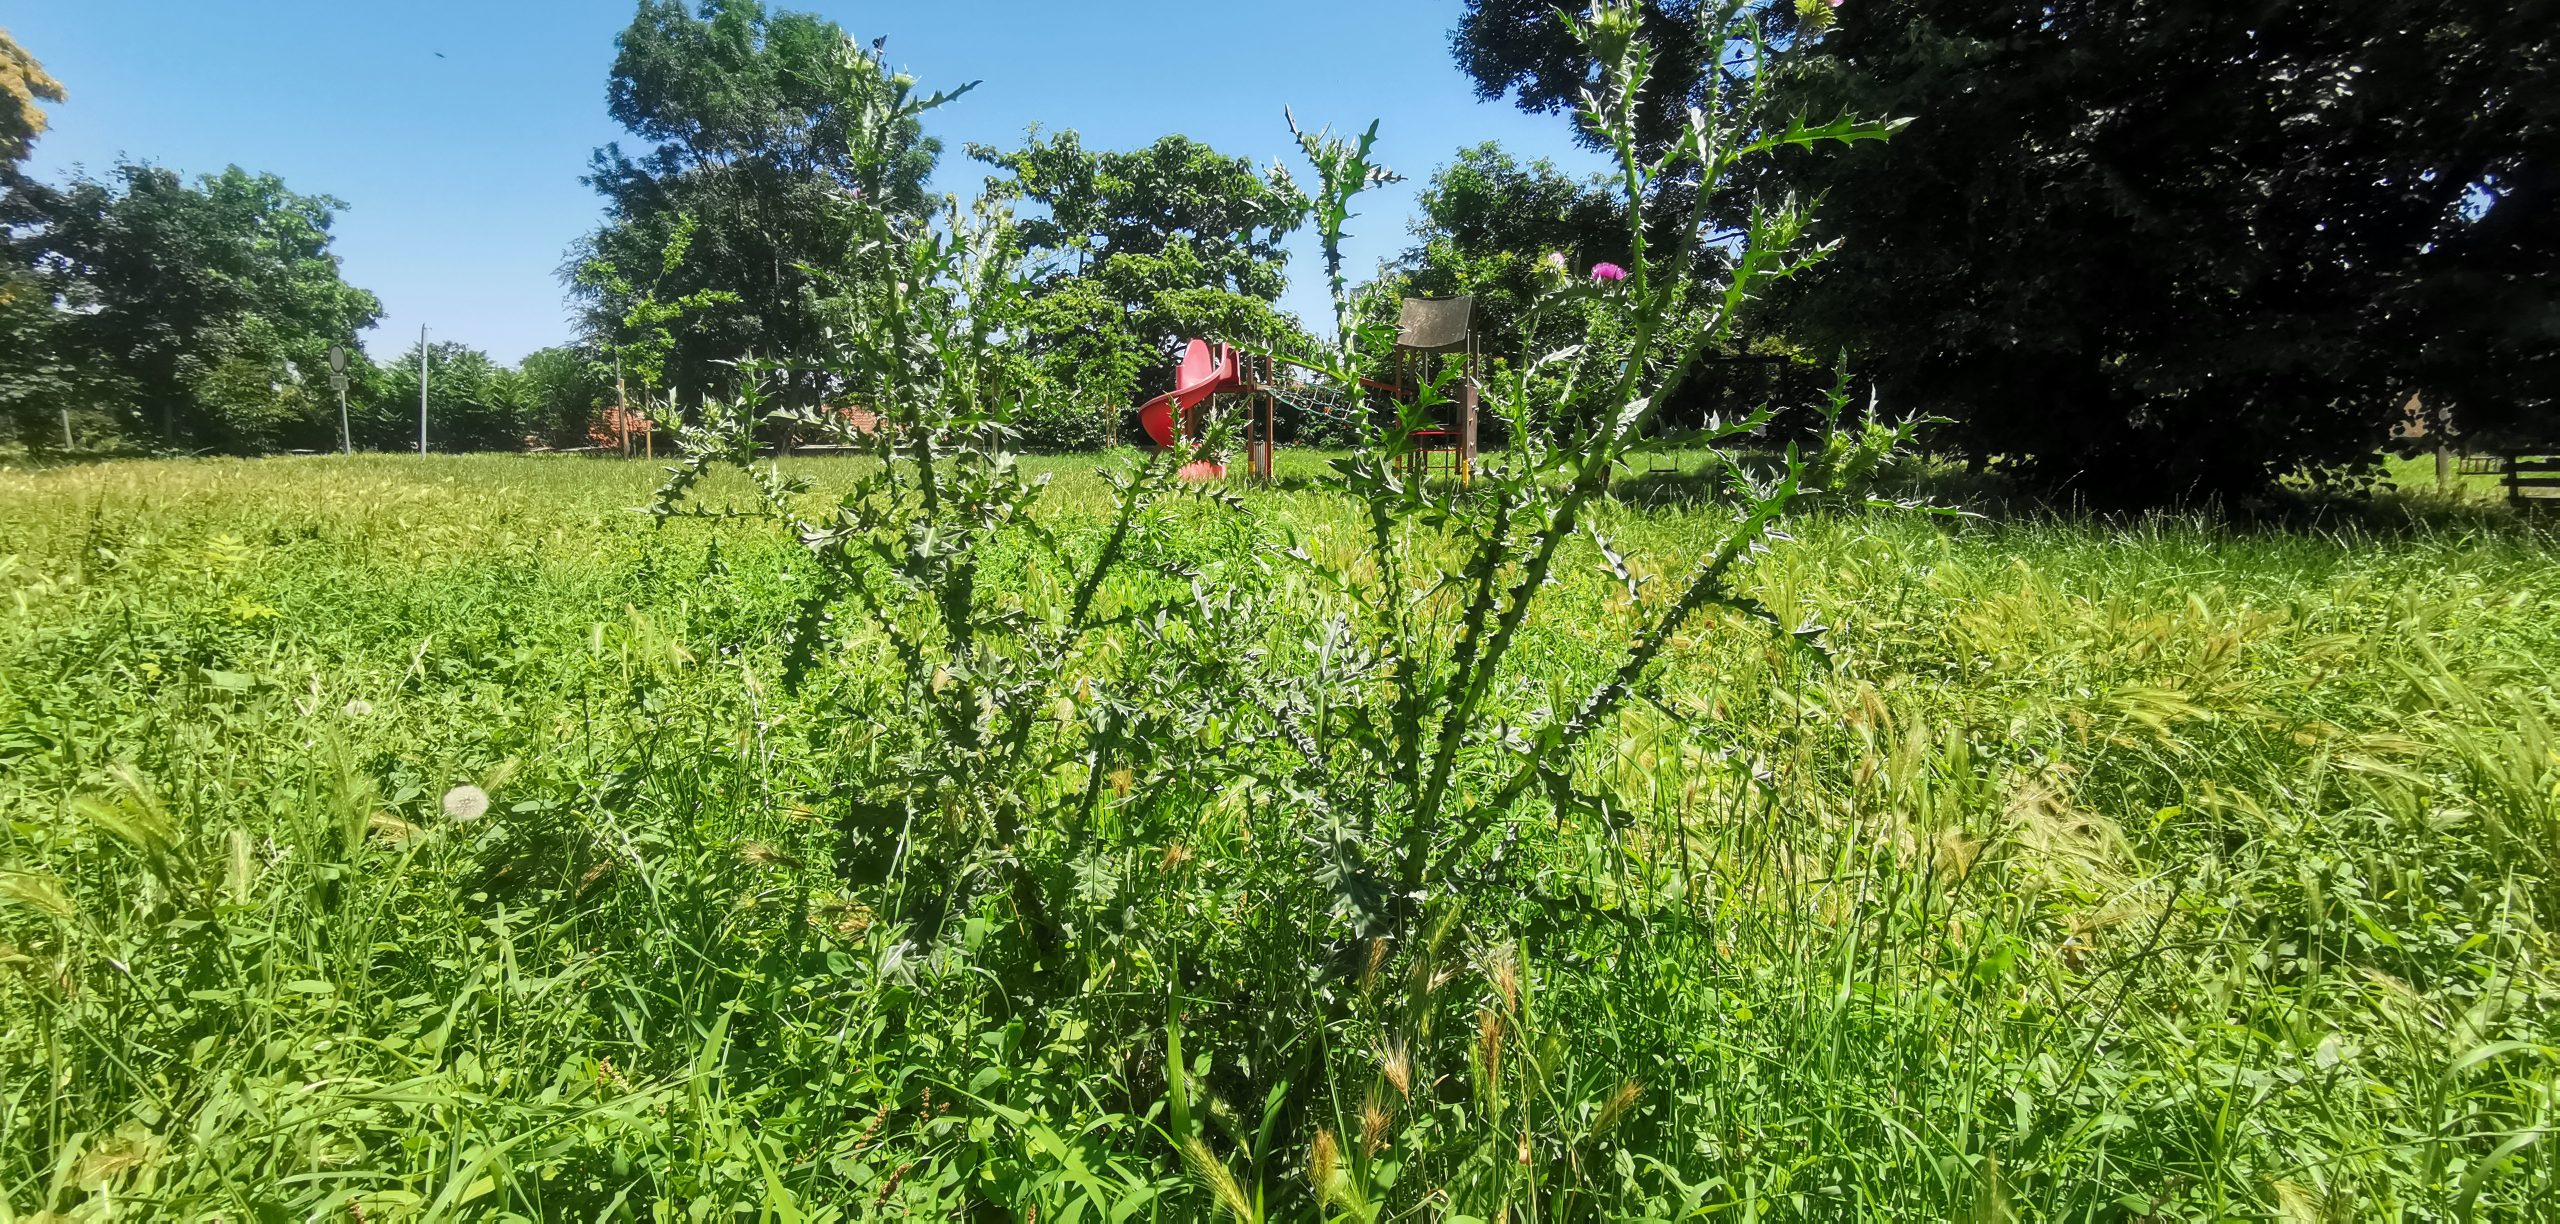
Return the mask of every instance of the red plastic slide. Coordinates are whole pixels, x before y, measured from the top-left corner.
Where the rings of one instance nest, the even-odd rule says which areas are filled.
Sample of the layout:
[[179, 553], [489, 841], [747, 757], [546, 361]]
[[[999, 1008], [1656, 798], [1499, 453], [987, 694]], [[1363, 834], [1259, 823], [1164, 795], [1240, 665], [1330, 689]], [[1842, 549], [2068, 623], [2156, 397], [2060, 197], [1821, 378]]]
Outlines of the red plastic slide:
[[1187, 415], [1214, 394], [1241, 389], [1240, 367], [1231, 348], [1221, 343], [1214, 352], [1205, 340], [1191, 339], [1178, 369], [1175, 389], [1149, 401], [1140, 408], [1141, 426], [1158, 447], [1175, 446], [1177, 439], [1173, 414], [1177, 408]]

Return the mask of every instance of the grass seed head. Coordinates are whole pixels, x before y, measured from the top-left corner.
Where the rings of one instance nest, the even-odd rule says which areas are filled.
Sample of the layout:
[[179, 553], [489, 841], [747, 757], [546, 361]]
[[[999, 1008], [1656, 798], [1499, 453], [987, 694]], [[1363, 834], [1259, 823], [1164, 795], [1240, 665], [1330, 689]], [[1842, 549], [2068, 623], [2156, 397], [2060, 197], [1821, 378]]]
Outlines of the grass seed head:
[[1520, 974], [1516, 946], [1506, 940], [1487, 949], [1485, 956], [1485, 972], [1489, 982], [1501, 997], [1506, 1007], [1516, 1011], [1519, 1005]]
[[582, 898], [617, 871], [617, 860], [610, 858], [601, 858], [586, 870], [582, 875], [577, 886], [576, 895]]
[[1251, 1203], [1233, 1174], [1200, 1137], [1194, 1136], [1183, 1144], [1183, 1153], [1194, 1174], [1201, 1180], [1223, 1211], [1240, 1221], [1252, 1221], [1256, 1219]]
[[1334, 1179], [1340, 1174], [1341, 1158], [1338, 1142], [1331, 1130], [1320, 1128], [1309, 1152], [1307, 1172], [1314, 1192], [1322, 1201], [1330, 1201], [1334, 1195], [1333, 1187]]
[[1935, 855], [1940, 869], [1953, 880], [1961, 881], [1969, 875], [1983, 848], [1982, 840], [1960, 828], [1950, 827], [1940, 831], [1934, 842]]
[[47, 874], [0, 869], [0, 902], [7, 902], [38, 911], [66, 921], [76, 917], [78, 910], [59, 878]]
[[1392, 1114], [1387, 1104], [1374, 1088], [1364, 1099], [1361, 1111], [1363, 1154], [1371, 1157], [1387, 1146], [1389, 1130], [1392, 1124]]
[[1632, 1109], [1642, 1093], [1642, 1083], [1632, 1078], [1625, 1081], [1619, 1089], [1601, 1108], [1594, 1118], [1590, 1132], [1595, 1136], [1605, 1133], [1617, 1124]]
[[1413, 1072], [1409, 1048], [1403, 1040], [1396, 1038], [1386, 1038], [1375, 1048], [1382, 1077], [1395, 1089], [1400, 1097], [1410, 1098], [1413, 1079]]
[[799, 859], [766, 843], [751, 841], [742, 845], [739, 852], [741, 858], [749, 864], [770, 869], [798, 870], [803, 864]]

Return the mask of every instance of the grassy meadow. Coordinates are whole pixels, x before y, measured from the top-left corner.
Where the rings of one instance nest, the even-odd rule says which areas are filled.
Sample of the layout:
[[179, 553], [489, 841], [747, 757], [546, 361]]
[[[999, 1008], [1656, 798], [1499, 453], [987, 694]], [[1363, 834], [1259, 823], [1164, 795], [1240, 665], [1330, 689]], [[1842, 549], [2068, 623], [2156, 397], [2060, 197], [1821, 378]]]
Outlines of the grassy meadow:
[[[2175, 517], [2120, 521], [1834, 513], [1802, 520], [1741, 570], [1748, 590], [1817, 649], [1732, 617], [1698, 619], [1568, 772], [1597, 801], [1508, 822], [1470, 858], [1468, 889], [1395, 938], [1352, 931], [1299, 876], [1311, 798], [1214, 762], [1279, 751], [1246, 692], [1344, 664], [1328, 627], [1359, 608], [1274, 559], [1356, 545], [1359, 512], [1308, 453], [1286, 452], [1279, 487], [1173, 505], [1099, 601], [1191, 590], [1197, 619], [1125, 617], [1040, 725], [1072, 767], [1018, 782], [1023, 856], [971, 859], [1022, 879], [994, 886], [921, 869], [922, 832], [857, 844], [884, 752], [890, 641], [842, 616], [812, 661], [790, 659], [808, 560], [788, 537], [748, 521], [649, 519], [654, 465], [533, 456], [140, 462], [0, 472], [0, 1218], [952, 1219], [2525, 1220], [2560, 1218], [2560, 1005], [2548, 962], [2560, 906], [2560, 537], [2487, 506], [2400, 508], [2278, 530]], [[1625, 577], [1584, 537], [1528, 623], [1494, 702], [1526, 718], [1592, 686], [1664, 583], [1731, 514], [1674, 473], [1631, 480], [1600, 515]], [[1104, 458], [1048, 459], [1038, 524], [1071, 553], [1112, 528]], [[1066, 586], [1030, 545], [992, 550], [979, 597], [1038, 617]], [[863, 460], [794, 460], [823, 494]], [[1230, 670], [1176, 675], [1174, 647], [1214, 649]]]

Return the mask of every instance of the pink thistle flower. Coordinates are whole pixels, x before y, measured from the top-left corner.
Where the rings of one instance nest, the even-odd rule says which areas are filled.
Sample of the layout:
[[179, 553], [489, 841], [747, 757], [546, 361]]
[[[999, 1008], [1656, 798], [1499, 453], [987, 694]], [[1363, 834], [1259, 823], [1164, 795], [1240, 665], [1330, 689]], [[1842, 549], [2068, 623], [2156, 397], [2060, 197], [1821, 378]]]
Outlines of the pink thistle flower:
[[1626, 270], [1613, 263], [1604, 262], [1593, 265], [1589, 273], [1594, 281], [1612, 283], [1622, 281], [1627, 277]]

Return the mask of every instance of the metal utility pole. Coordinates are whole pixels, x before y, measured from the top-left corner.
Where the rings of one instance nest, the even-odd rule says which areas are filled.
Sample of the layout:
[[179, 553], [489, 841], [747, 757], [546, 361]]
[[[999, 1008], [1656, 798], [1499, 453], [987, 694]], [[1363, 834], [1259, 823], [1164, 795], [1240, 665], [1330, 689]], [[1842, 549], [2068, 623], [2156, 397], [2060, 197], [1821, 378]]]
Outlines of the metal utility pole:
[[70, 451], [76, 448], [72, 427], [70, 412], [66, 403], [61, 409], [61, 420], [63, 432], [64, 450]]
[[419, 454], [424, 457], [428, 452], [428, 387], [429, 357], [427, 345], [428, 327], [421, 325], [420, 363]]
[[615, 421], [618, 439], [623, 458], [628, 458], [629, 423], [630, 417], [627, 390], [620, 355], [616, 355], [617, 411]]
[[339, 400], [342, 438], [342, 453], [352, 456], [351, 431], [349, 425], [347, 398], [349, 382], [347, 374], [348, 354], [344, 346], [332, 345], [328, 355], [328, 361], [331, 371], [331, 382]]

